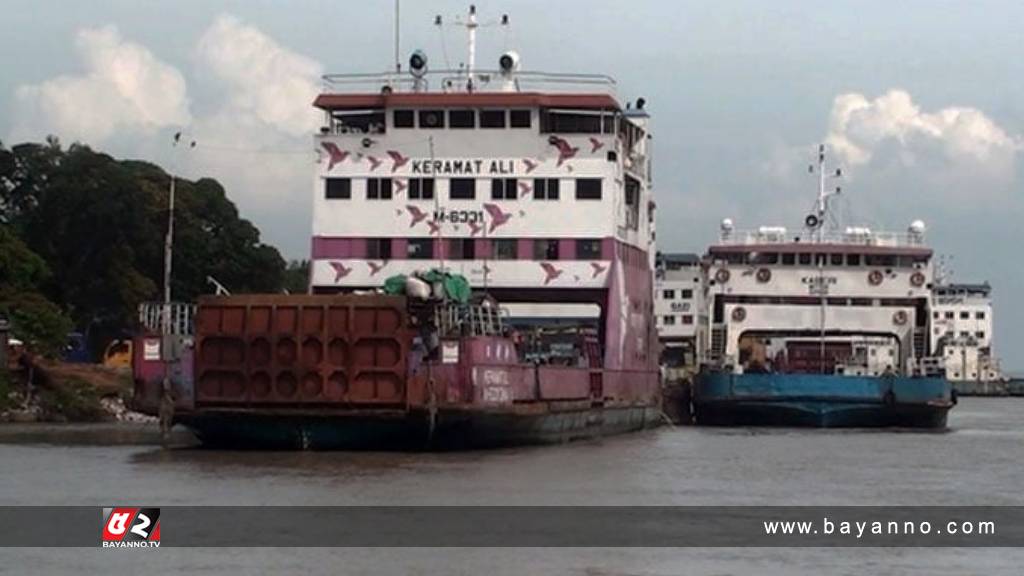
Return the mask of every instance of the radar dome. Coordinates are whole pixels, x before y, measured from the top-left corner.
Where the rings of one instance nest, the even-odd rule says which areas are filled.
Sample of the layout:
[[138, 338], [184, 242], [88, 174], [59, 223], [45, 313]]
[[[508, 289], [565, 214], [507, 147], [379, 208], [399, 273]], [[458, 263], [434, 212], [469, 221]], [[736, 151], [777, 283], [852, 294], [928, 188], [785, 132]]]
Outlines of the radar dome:
[[918, 219], [919, 220], [915, 220], [910, 224], [909, 229], [910, 232], [917, 235], [921, 235], [925, 233], [926, 229], [926, 225], [923, 221]]

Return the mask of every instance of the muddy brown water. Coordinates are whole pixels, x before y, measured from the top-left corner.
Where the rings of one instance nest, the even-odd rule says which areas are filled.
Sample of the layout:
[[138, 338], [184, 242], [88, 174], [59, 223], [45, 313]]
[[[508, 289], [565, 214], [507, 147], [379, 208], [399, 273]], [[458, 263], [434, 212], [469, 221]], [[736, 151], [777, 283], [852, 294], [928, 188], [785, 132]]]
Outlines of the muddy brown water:
[[[440, 454], [368, 453], [229, 452], [189, 448], [187, 434], [176, 435], [177, 449], [165, 450], [155, 445], [156, 429], [141, 425], [0, 425], [0, 505], [104, 505], [131, 503], [158, 506], [183, 505], [782, 505], [1024, 505], [1024, 399], [964, 398], [951, 414], [948, 432], [671, 428], [570, 445]], [[119, 573], [129, 570], [182, 574], [579, 574], [583, 575], [756, 574], [760, 576], [802, 574], [1021, 574], [1024, 552], [1011, 549], [424, 549], [174, 549], [113, 551], [98, 549], [4, 550], [0, 573], [27, 574]]]

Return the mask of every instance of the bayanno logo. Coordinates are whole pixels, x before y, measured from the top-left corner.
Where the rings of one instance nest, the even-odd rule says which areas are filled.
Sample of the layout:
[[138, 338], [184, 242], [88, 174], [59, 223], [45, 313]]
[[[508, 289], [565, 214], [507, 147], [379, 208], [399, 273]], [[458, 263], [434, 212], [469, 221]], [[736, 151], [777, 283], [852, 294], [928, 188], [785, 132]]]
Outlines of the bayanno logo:
[[148, 508], [116, 507], [114, 508], [103, 508], [103, 517], [102, 548], [151, 548], [160, 546], [160, 508]]

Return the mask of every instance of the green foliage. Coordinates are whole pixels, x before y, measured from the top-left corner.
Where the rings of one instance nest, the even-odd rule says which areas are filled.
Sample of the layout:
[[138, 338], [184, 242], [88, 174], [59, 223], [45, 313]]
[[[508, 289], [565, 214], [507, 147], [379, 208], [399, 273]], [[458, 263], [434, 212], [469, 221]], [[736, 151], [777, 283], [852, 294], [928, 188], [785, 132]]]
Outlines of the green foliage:
[[10, 320], [12, 334], [23, 341], [30, 350], [47, 357], [58, 357], [66, 341], [67, 335], [72, 326], [71, 322], [56, 305], [37, 292], [0, 292], [0, 314], [5, 316]]
[[[91, 351], [98, 353], [109, 340], [133, 331], [138, 303], [162, 297], [164, 236], [167, 228], [170, 176], [157, 166], [141, 161], [120, 161], [77, 143], [64, 150], [54, 137], [44, 144], [26, 143], [7, 149], [0, 145], [0, 265], [0, 291], [6, 294], [8, 310], [16, 297], [21, 305], [31, 305], [31, 312], [21, 313], [21, 323], [38, 336], [38, 343], [50, 342], [37, 331], [58, 329], [61, 309], [71, 318], [75, 328], [89, 335]], [[281, 291], [290, 280], [284, 260], [275, 248], [262, 243], [257, 228], [241, 217], [222, 186], [212, 178], [192, 181], [177, 179], [172, 294], [175, 300], [188, 301], [212, 290], [206, 276], [212, 276], [234, 293]], [[56, 315], [42, 301], [56, 302]], [[27, 291], [41, 298], [24, 296]]]
[[304, 294], [308, 292], [309, 286], [310, 260], [293, 260], [289, 262], [284, 273], [284, 289], [291, 294]]
[[15, 407], [10, 397], [13, 390], [12, 381], [11, 377], [6, 367], [0, 365], [0, 413]]
[[91, 422], [104, 420], [106, 414], [100, 401], [100, 397], [95, 388], [88, 383], [80, 380], [70, 379], [57, 385], [46, 387], [41, 387], [38, 392], [40, 404], [47, 419], [61, 418], [74, 422]]

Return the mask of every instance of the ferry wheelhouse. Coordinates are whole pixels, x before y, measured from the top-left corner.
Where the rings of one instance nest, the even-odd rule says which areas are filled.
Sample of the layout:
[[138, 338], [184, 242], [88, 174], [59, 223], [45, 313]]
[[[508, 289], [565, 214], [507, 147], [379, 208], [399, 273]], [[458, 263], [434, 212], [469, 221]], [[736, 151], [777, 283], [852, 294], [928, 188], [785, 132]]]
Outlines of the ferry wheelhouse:
[[[431, 70], [426, 53], [415, 51], [403, 72], [329, 75], [314, 105], [323, 112], [323, 123], [313, 140], [320, 157], [312, 178], [311, 295], [215, 298], [199, 302], [194, 402], [179, 406], [177, 416], [211, 443], [259, 441], [305, 447], [392, 446], [473, 446], [560, 441], [639, 429], [660, 422], [660, 403], [652, 284], [654, 203], [651, 191], [648, 118], [643, 99], [623, 106], [612, 78], [597, 75], [540, 73], [522, 70], [516, 52], [501, 54], [493, 71], [474, 67], [476, 15], [472, 8], [465, 21], [470, 47], [467, 65], [455, 70]], [[425, 293], [416, 288], [396, 296], [380, 293], [387, 279], [426, 277], [451, 274], [466, 278], [475, 295], [469, 302], [447, 301], [440, 281]]]
[[820, 188], [814, 211], [797, 232], [780, 227], [763, 227], [749, 231], [736, 230], [731, 220], [723, 220], [719, 242], [709, 247], [705, 260], [707, 268], [708, 336], [702, 374], [697, 379], [694, 397], [698, 421], [706, 423], [751, 423], [862, 426], [877, 425], [942, 426], [951, 401], [949, 383], [936, 373], [935, 362], [930, 358], [932, 251], [925, 243], [925, 225], [917, 220], [903, 233], [880, 232], [861, 227], [829, 227], [828, 199], [837, 192], [825, 192], [824, 148], [819, 157]]

